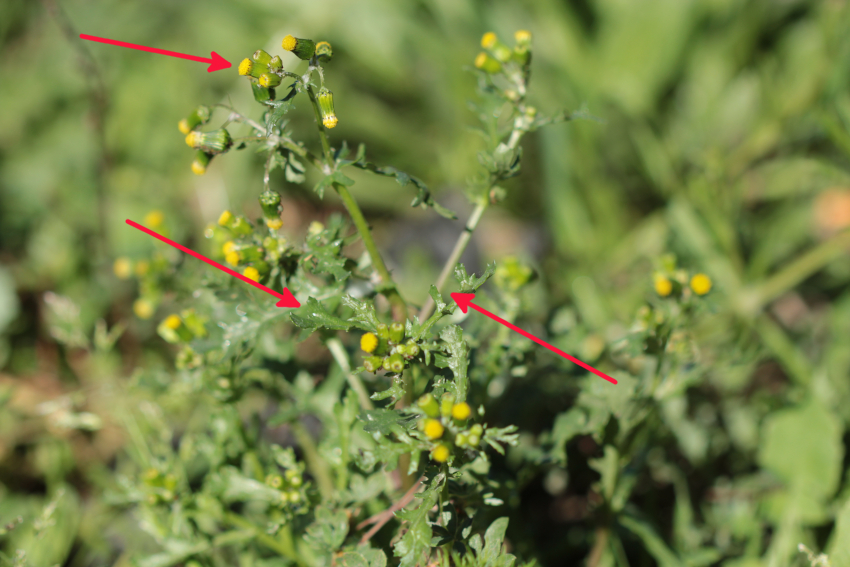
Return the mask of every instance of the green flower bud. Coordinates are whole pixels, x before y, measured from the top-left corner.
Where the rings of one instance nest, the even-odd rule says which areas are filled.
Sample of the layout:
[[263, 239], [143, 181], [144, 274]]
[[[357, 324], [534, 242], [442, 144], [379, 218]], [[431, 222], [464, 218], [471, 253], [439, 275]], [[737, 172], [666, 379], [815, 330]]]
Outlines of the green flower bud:
[[468, 437], [468, 441], [469, 445], [473, 447], [477, 447], [479, 445], [480, 441], [480, 436], [474, 434], [470, 434]]
[[233, 218], [229, 226], [228, 227], [234, 234], [242, 236], [250, 234], [253, 232], [253, 226], [244, 216], [240, 215]]
[[313, 57], [316, 47], [315, 43], [311, 40], [307, 39], [296, 38], [291, 35], [287, 35], [282, 42], [282, 48], [296, 55], [299, 59], [308, 60]]
[[392, 342], [397, 344], [402, 342], [404, 338], [405, 326], [401, 323], [395, 322], [390, 325], [389, 330], [389, 340]]
[[406, 350], [409, 357], [413, 358], [417, 356], [420, 352], [420, 347], [413, 339], [409, 339], [406, 344], [407, 346]]
[[194, 149], [203, 151], [213, 155], [221, 153], [229, 149], [233, 143], [230, 134], [225, 128], [205, 133], [197, 131], [192, 131], [185, 137], [185, 143]]
[[501, 64], [500, 62], [484, 52], [480, 52], [476, 58], [474, 63], [475, 67], [490, 74], [495, 74], [501, 72]]
[[404, 345], [397, 345], [395, 348], [395, 353], [396, 353], [406, 358], [408, 357], [407, 349], [406, 349]]
[[273, 488], [278, 489], [282, 487], [283, 483], [283, 479], [280, 475], [274, 474], [269, 474], [265, 480], [265, 484]]
[[428, 417], [435, 418], [439, 416], [439, 406], [435, 398], [430, 393], [422, 395], [417, 402], [417, 404], [425, 413]]
[[262, 86], [257, 82], [252, 81], [251, 84], [253, 94], [256, 101], [263, 103], [275, 100], [275, 90], [272, 88], [267, 88]]
[[272, 56], [263, 50], [259, 48], [253, 55], [253, 60], [261, 65], [269, 66]]
[[213, 156], [213, 154], [209, 154], [202, 151], [198, 151], [191, 165], [191, 171], [197, 175], [203, 175], [206, 171], [207, 167]]
[[453, 394], [449, 393], [444, 393], [441, 399], [440, 410], [442, 416], [447, 417], [451, 416], [452, 410], [454, 403], [455, 398]]
[[382, 358], [378, 356], [371, 356], [364, 359], [363, 364], [365, 369], [369, 372], [375, 373], [382, 368], [383, 362]]
[[207, 123], [210, 119], [211, 115], [211, 111], [209, 107], [201, 105], [194, 110], [190, 115], [183, 119], [178, 123], [178, 127], [181, 133], [187, 134], [198, 127]]
[[295, 504], [299, 503], [301, 500], [301, 496], [300, 492], [294, 490], [286, 492], [287, 498], [290, 503]]
[[301, 475], [297, 471], [293, 470], [289, 470], [285, 472], [287, 481], [291, 487], [298, 488], [303, 484], [303, 479]]
[[483, 429], [482, 425], [478, 424], [476, 424], [471, 427], [470, 427], [469, 431], [470, 435], [474, 435], [480, 438], [483, 434]]
[[321, 114], [323, 127], [330, 129], [333, 128], [337, 125], [338, 121], [334, 111], [333, 93], [324, 87], [322, 87], [319, 91], [317, 96]]
[[261, 87], [268, 88], [272, 88], [278, 86], [282, 81], [281, 77], [275, 74], [271, 73], [262, 73], [258, 78], [258, 83]]
[[383, 368], [390, 372], [397, 373], [401, 373], [404, 369], [405, 364], [403, 359], [401, 355], [397, 354], [393, 354], [385, 358], [383, 362]]
[[263, 215], [266, 220], [280, 220], [280, 215], [282, 208], [280, 204], [281, 200], [280, 196], [276, 191], [266, 190], [260, 195], [259, 200], [263, 213]]
[[254, 245], [249, 245], [237, 248], [240, 258], [243, 263], [249, 263], [264, 259], [265, 253], [261, 247]]
[[316, 44], [315, 50], [315, 54], [320, 62], [329, 62], [332, 57], [332, 48], [331, 44], [325, 41], [321, 41]]
[[464, 433], [458, 433], [455, 438], [455, 445], [459, 447], [464, 447], [468, 442], [468, 436]]
[[387, 325], [383, 323], [379, 323], [376, 329], [376, 333], [379, 338], [385, 339], [389, 339], [389, 329]]
[[269, 66], [270, 70], [277, 72], [282, 71], [283, 67], [282, 66], [282, 61], [280, 57], [276, 55], [270, 59]]

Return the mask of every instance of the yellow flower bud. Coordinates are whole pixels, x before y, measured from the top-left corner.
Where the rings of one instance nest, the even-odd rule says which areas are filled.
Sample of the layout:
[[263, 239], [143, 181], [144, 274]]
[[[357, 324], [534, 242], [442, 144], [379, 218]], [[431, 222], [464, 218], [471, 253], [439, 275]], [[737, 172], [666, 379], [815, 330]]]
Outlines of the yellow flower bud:
[[431, 459], [437, 462], [443, 463], [447, 461], [450, 455], [450, 450], [448, 446], [444, 444], [440, 444], [432, 450], [431, 455]]
[[471, 407], [465, 402], [453, 405], [452, 412], [452, 417], [457, 420], [463, 421], [469, 418], [471, 414]]
[[179, 316], [175, 314], [171, 314], [164, 320], [163, 325], [167, 328], [172, 330], [176, 330], [180, 327], [182, 322]]
[[691, 278], [690, 283], [691, 289], [698, 295], [702, 296], [707, 294], [712, 289], [712, 281], [706, 274], [698, 273]]
[[230, 253], [235, 251], [236, 249], [236, 244], [232, 241], [226, 241], [222, 247], [222, 252], [225, 256]]
[[159, 228], [163, 223], [164, 219], [164, 215], [161, 211], [157, 210], [152, 210], [146, 214], [143, 220], [143, 224], [151, 228]]
[[486, 49], [490, 49], [494, 47], [496, 43], [498, 38], [494, 32], [486, 32], [482, 37], [481, 42], [481, 46]]
[[250, 59], [246, 58], [243, 59], [238, 68], [238, 73], [243, 76], [250, 75], [254, 65]]
[[154, 315], [155, 308], [151, 302], [143, 298], [140, 298], [135, 301], [133, 305], [133, 310], [137, 317], [144, 320], [149, 319]]
[[188, 120], [184, 118], [185, 119], [181, 119], [178, 123], [178, 127], [179, 131], [183, 134], [187, 134], [192, 130], [191, 128]]
[[132, 263], [127, 257], [121, 257], [116, 259], [113, 265], [113, 271], [116, 276], [121, 279], [127, 279], [131, 276], [132, 272]]
[[213, 154], [209, 154], [202, 151], [197, 151], [196, 156], [191, 165], [191, 171], [197, 175], [203, 175], [206, 171], [207, 167], [213, 156]]
[[427, 419], [424, 424], [423, 431], [428, 438], [433, 439], [437, 439], [443, 436], [444, 431], [444, 427], [441, 422], [437, 419]]
[[654, 276], [654, 287], [657, 294], [662, 297], [668, 297], [672, 292], [673, 286], [671, 281], [667, 278], [659, 273]]
[[316, 46], [313, 40], [297, 38], [291, 35], [287, 35], [282, 42], [283, 49], [291, 52], [304, 61], [311, 58], [315, 52]]
[[228, 210], [224, 210], [221, 214], [218, 220], [218, 224], [221, 226], [228, 226], [233, 219], [233, 214]]
[[249, 266], [243, 271], [243, 275], [248, 278], [257, 282], [259, 282], [260, 278], [260, 273], [255, 267]]
[[229, 252], [225, 256], [225, 261], [232, 266], [237, 266], [240, 261], [240, 256], [238, 252], [234, 250]]
[[373, 333], [369, 332], [361, 336], [360, 345], [362, 350], [368, 353], [373, 353], [376, 349], [378, 345], [378, 340], [377, 336]]

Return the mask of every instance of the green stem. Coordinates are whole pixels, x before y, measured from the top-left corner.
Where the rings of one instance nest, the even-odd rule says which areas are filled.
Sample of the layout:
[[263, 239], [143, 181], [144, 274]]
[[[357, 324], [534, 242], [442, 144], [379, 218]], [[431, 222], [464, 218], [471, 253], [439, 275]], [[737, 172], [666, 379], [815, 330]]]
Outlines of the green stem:
[[[469, 243], [472, 235], [489, 204], [489, 196], [485, 196], [472, 212], [462, 233], [458, 239], [437, 280], [435, 285], [438, 291], [442, 291], [449, 276], [452, 272]], [[422, 308], [419, 315], [419, 320], [423, 321], [429, 317], [435, 305], [433, 298], [429, 296]]]
[[[402, 321], [407, 318], [407, 304], [399, 293], [390, 273], [385, 264], [371, 233], [369, 226], [357, 202], [345, 186], [338, 183], [333, 183], [333, 187], [337, 191], [351, 218], [371, 259], [372, 265], [380, 276], [382, 285], [379, 291], [384, 294], [393, 306], [393, 318]], [[312, 104], [327, 167], [332, 171], [335, 166], [334, 160], [325, 129], [323, 125], [317, 99], [311, 86], [307, 85], [306, 89]]]
[[[293, 546], [291, 536], [285, 538], [281, 541], [270, 536], [263, 530], [244, 518], [232, 512], [225, 512], [225, 520], [232, 525], [241, 528], [253, 531], [257, 541], [272, 550], [294, 561], [300, 565], [306, 565], [302, 558], [298, 555]], [[282, 530], [289, 530], [288, 526], [282, 526]]]
[[334, 484], [329, 471], [327, 464], [320, 454], [312, 437], [300, 421], [294, 421], [290, 424], [294, 436], [298, 444], [302, 449], [306, 463], [316, 482], [318, 488], [323, 500], [328, 500], [333, 496], [334, 490]]
[[350, 386], [357, 394], [360, 405], [363, 410], [373, 410], [374, 406], [359, 376], [353, 373], [347, 356], [341, 341], [337, 338], [333, 338], [328, 340], [326, 344], [337, 363], [345, 374]]

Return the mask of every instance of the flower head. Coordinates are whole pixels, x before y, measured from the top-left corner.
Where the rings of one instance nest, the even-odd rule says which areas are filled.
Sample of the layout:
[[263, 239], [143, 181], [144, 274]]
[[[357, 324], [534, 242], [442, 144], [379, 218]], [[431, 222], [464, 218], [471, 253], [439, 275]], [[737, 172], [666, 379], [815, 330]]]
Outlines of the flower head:
[[444, 427], [441, 422], [437, 419], [426, 419], [423, 426], [423, 431], [426, 436], [430, 439], [437, 439], [443, 436], [444, 431]]
[[260, 273], [254, 266], [249, 266], [244, 269], [243, 274], [246, 277], [258, 283], [260, 279]]
[[442, 443], [436, 446], [432, 451], [430, 455], [432, 460], [442, 463], [447, 461], [450, 455], [450, 450], [448, 446]]
[[171, 314], [163, 321], [163, 325], [167, 328], [172, 330], [176, 330], [180, 327], [182, 322], [179, 316], [175, 314]]
[[230, 225], [233, 219], [233, 214], [228, 210], [224, 210], [221, 214], [217, 222], [221, 226], [225, 227]]
[[116, 259], [113, 265], [113, 271], [116, 276], [120, 279], [127, 279], [131, 276], [132, 272], [132, 263], [127, 257], [121, 257]]
[[471, 407], [466, 402], [462, 402], [454, 405], [452, 409], [452, 417], [459, 421], [463, 421], [469, 418], [471, 414]]
[[164, 219], [164, 215], [161, 211], [157, 210], [153, 210], [148, 212], [145, 216], [143, 220], [143, 224], [151, 228], [157, 228], [163, 225]]
[[331, 60], [332, 56], [332, 48], [331, 44], [326, 41], [322, 41], [317, 43], [315, 49], [315, 53], [317, 57], [320, 61], [327, 62]]
[[368, 353], [373, 353], [376, 349], [378, 345], [378, 338], [374, 333], [368, 332], [361, 336], [360, 345], [362, 350]]
[[253, 60], [246, 58], [241, 61], [241, 62], [238, 68], [239, 75], [245, 76], [250, 75], [254, 65]]
[[671, 281], [666, 277], [660, 274], [656, 274], [654, 277], [654, 287], [657, 294], [662, 297], [668, 297], [672, 292], [673, 286]]
[[712, 281], [705, 273], [698, 273], [693, 276], [690, 281], [690, 286], [694, 293], [701, 296], [706, 295], [712, 289]]
[[314, 54], [316, 49], [316, 45], [312, 40], [297, 38], [291, 35], [287, 35], [282, 42], [283, 49], [291, 52], [299, 58], [303, 60], [309, 60]]
[[148, 300], [143, 298], [139, 298], [134, 302], [133, 306], [133, 310], [136, 316], [142, 319], [149, 319], [153, 316], [155, 309], [154, 305]]
[[489, 49], [493, 48], [498, 40], [497, 35], [493, 32], [487, 32], [482, 36], [481, 43], [481, 47], [486, 48], [484, 49]]

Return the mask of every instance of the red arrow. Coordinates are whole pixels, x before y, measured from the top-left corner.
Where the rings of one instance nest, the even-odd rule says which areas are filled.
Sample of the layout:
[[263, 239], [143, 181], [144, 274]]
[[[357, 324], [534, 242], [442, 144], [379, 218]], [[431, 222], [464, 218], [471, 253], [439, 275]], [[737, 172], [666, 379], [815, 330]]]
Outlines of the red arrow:
[[455, 301], [463, 313], [467, 313], [468, 308], [471, 307], [486, 316], [504, 325], [561, 356], [566, 358], [585, 369], [610, 382], [617, 385], [617, 380], [610, 376], [583, 362], [535, 336], [523, 330], [472, 302], [475, 296], [473, 293], [451, 293], [451, 296]]
[[192, 256], [247, 283], [272, 295], [281, 300], [274, 304], [278, 307], [297, 308], [301, 305], [288, 289], [284, 287], [283, 293], [277, 292], [243, 275], [173, 241], [127, 218], [126, 223]]
[[139, 50], [154, 53], [210, 64], [207, 71], [212, 72], [224, 69], [230, 68], [232, 64], [212, 50], [210, 58], [199, 57], [161, 49], [143, 46], [126, 42], [98, 37], [85, 34], [80, 34], [80, 38], [87, 40]]

